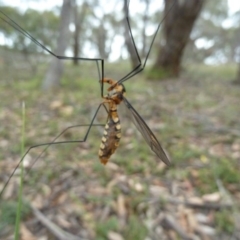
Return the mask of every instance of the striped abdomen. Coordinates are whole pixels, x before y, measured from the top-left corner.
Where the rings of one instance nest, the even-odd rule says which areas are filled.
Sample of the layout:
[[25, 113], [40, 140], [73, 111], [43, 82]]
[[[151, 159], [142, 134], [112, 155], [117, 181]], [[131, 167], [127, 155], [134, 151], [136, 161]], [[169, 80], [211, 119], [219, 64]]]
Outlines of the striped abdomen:
[[106, 164], [111, 156], [115, 151], [119, 145], [119, 143], [121, 136], [121, 128], [120, 121], [118, 116], [116, 104], [112, 104], [114, 103], [112, 102], [109, 107], [109, 117], [108, 121], [105, 126], [104, 134], [102, 138], [100, 147], [99, 151], [99, 155], [100, 161], [104, 164]]

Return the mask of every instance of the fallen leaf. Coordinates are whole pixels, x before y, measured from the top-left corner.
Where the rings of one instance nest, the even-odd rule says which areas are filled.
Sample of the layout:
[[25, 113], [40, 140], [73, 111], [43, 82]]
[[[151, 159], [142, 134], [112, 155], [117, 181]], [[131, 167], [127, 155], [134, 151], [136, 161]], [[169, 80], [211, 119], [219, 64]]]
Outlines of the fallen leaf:
[[61, 108], [60, 111], [60, 112], [62, 115], [68, 117], [66, 116], [71, 116], [73, 113], [74, 108], [71, 106], [65, 106]]
[[197, 230], [204, 234], [211, 236], [216, 235], [216, 230], [213, 228], [209, 226], [205, 225], [199, 225]]
[[136, 183], [135, 186], [135, 190], [139, 192], [142, 192], [143, 191], [143, 187], [140, 183]]
[[28, 229], [24, 224], [21, 224], [20, 229], [21, 239], [28, 240], [36, 240], [38, 239], [34, 237], [34, 236]]
[[107, 235], [109, 240], [124, 240], [124, 238], [118, 233], [111, 231], [110, 232], [109, 231]]
[[188, 202], [192, 204], [200, 204], [198, 205], [203, 204], [203, 199], [202, 199], [198, 197], [190, 197], [189, 199], [188, 197]]
[[240, 151], [240, 144], [238, 143], [233, 143], [231, 147], [233, 151]]
[[205, 202], [210, 202], [212, 203], [219, 202], [221, 198], [221, 196], [219, 192], [214, 192], [216, 193], [207, 194], [203, 195], [202, 198]]
[[219, 156], [223, 156], [225, 152], [224, 151], [224, 145], [223, 143], [220, 143], [216, 144], [210, 147], [209, 152], [211, 155], [221, 157]]
[[125, 219], [127, 212], [125, 203], [125, 199], [123, 195], [119, 195], [117, 199], [117, 210], [118, 214], [120, 217], [124, 217]]
[[63, 102], [60, 100], [56, 100], [52, 102], [51, 101], [50, 108], [50, 109], [54, 110], [59, 109], [62, 105], [63, 107]]

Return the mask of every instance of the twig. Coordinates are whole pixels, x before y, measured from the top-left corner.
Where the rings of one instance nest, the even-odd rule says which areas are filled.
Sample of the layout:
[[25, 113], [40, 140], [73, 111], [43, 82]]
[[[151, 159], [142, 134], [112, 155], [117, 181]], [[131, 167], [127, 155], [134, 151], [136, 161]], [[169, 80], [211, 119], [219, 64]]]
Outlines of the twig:
[[31, 207], [36, 218], [58, 239], [61, 240], [83, 240], [83, 239], [77, 236], [71, 234], [65, 231], [59, 227], [42, 214], [40, 211], [33, 206], [31, 206]]
[[174, 219], [171, 215], [167, 214], [164, 214], [166, 215], [162, 218], [161, 223], [161, 225], [165, 228], [170, 228], [177, 232], [182, 239], [187, 240], [192, 240], [193, 238], [186, 233], [183, 229]]
[[237, 137], [240, 137], [240, 131], [237, 129], [231, 129], [224, 127], [207, 126], [206, 126], [205, 126], [203, 130], [207, 132], [210, 132], [208, 131], [221, 134], [230, 134]]
[[223, 197], [226, 201], [227, 202], [230, 204], [233, 204], [233, 200], [230, 193], [227, 191], [223, 185], [221, 180], [219, 179], [216, 180], [216, 181], [219, 191]]
[[231, 203], [224, 203], [220, 204], [216, 203], [209, 203], [205, 202], [201, 203], [195, 203], [187, 201], [183, 201], [179, 200], [169, 197], [168, 198], [162, 199], [154, 199], [149, 201], [149, 203], [154, 204], [160, 202], [165, 202], [177, 205], [184, 205], [191, 208], [209, 209], [217, 210], [224, 209], [230, 209], [235, 206]]

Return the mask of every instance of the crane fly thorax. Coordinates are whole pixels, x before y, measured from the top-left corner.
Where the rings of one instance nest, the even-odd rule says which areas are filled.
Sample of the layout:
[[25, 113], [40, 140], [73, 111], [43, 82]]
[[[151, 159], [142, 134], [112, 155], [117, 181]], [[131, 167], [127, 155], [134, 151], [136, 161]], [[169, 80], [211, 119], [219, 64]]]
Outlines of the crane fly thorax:
[[108, 104], [108, 120], [106, 124], [99, 151], [99, 157], [102, 163], [105, 164], [109, 161], [108, 160], [115, 151], [119, 145], [119, 143], [121, 136], [121, 127], [119, 118], [117, 110], [117, 105], [121, 103], [122, 102], [125, 91], [125, 90], [124, 86], [111, 79], [104, 78], [102, 81], [111, 85], [108, 89], [108, 94], [104, 97], [105, 101], [104, 102]]
[[115, 104], [120, 104], [122, 102], [123, 98], [124, 95], [126, 91], [124, 86], [123, 84], [119, 84], [115, 81], [111, 79], [108, 79], [104, 78], [103, 82], [105, 82], [111, 85], [107, 90], [108, 92], [107, 96], [104, 98], [115, 102]]

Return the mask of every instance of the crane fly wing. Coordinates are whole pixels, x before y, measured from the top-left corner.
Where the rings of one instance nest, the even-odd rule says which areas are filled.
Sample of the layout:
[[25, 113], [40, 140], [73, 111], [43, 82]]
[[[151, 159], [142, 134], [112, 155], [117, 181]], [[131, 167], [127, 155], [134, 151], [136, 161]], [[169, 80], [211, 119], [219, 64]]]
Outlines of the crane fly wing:
[[127, 109], [130, 114], [132, 121], [142, 135], [145, 140], [150, 147], [152, 151], [156, 153], [156, 154], [165, 164], [169, 166], [170, 165], [170, 161], [167, 156], [162, 147], [153, 133], [142, 118], [128, 101], [124, 96], [124, 99], [123, 99]]

